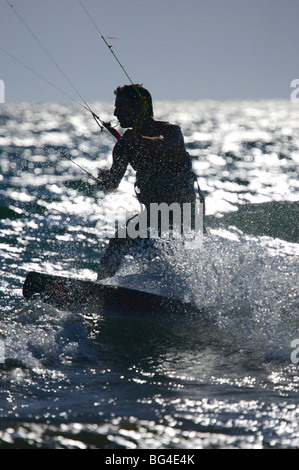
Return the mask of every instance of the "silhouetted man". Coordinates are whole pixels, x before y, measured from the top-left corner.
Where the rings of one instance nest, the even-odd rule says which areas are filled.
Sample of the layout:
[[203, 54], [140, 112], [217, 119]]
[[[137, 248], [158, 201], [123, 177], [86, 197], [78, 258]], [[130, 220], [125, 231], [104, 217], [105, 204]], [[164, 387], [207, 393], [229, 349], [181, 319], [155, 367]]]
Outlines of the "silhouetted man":
[[[116, 190], [124, 175], [129, 163], [136, 173], [135, 191], [139, 201], [147, 211], [149, 225], [151, 205], [165, 203], [169, 206], [177, 202], [181, 207], [188, 202], [194, 210], [196, 195], [194, 188], [194, 175], [192, 171], [191, 159], [185, 148], [184, 140], [180, 127], [167, 122], [157, 121], [153, 118], [152, 98], [149, 92], [140, 85], [128, 85], [118, 88], [115, 92], [116, 97], [114, 114], [117, 118], [122, 128], [128, 128], [117, 142], [113, 150], [113, 163], [110, 170], [99, 170], [98, 181], [106, 191]], [[98, 280], [114, 275], [121, 263], [123, 257], [132, 243], [136, 243], [136, 239], [124, 238], [119, 238], [117, 233], [110, 241], [108, 247], [101, 260], [98, 275]]]

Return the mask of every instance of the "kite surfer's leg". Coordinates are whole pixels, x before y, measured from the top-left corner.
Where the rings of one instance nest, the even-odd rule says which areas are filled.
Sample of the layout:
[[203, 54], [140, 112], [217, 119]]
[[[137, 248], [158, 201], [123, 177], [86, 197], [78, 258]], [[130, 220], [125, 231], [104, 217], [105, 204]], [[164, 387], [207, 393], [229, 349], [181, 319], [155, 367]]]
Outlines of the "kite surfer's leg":
[[[130, 248], [137, 242], [132, 239], [128, 237], [121, 237], [119, 231], [116, 231], [114, 237], [110, 239], [109, 244], [100, 261], [100, 265], [98, 271], [98, 275], [97, 280], [99, 280], [114, 276], [120, 267], [124, 257], [127, 253], [128, 255]], [[139, 214], [137, 214], [126, 221], [126, 227], [131, 220], [135, 218]]]
[[114, 238], [110, 239], [109, 244], [100, 261], [100, 265], [98, 269], [98, 275], [97, 280], [105, 279], [106, 278], [111, 277], [117, 272], [120, 267], [125, 256], [130, 254], [134, 257], [139, 255], [142, 253], [144, 257], [148, 249], [152, 244], [150, 240], [140, 238], [132, 239], [128, 237], [124, 239], [116, 239]]
[[115, 239], [111, 239], [107, 248], [105, 252], [100, 261], [100, 265], [98, 269], [98, 273], [97, 280], [106, 279], [104, 278], [112, 277], [118, 270], [121, 264], [124, 255], [120, 246], [117, 246], [117, 243], [111, 243], [116, 241]]

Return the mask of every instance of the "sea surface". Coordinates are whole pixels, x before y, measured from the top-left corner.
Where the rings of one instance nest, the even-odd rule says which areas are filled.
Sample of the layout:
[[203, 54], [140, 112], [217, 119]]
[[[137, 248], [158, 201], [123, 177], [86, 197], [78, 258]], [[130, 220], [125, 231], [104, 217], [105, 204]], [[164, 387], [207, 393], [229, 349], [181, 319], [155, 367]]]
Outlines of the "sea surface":
[[[141, 311], [135, 316], [117, 314], [113, 316], [84, 311], [77, 313], [59, 310], [36, 299], [26, 302], [22, 295], [22, 286], [28, 271], [37, 271], [95, 280], [99, 260], [112, 231], [116, 207], [124, 207], [131, 213], [140, 210], [133, 190], [134, 172], [129, 168], [116, 193], [104, 195], [89, 176], [69, 160], [60, 156], [60, 150], [67, 150], [75, 162], [96, 176], [100, 167], [110, 168], [114, 139], [106, 130], [101, 133], [89, 113], [78, 105], [47, 104], [1, 104], [0, 109], [0, 381], [0, 448], [140, 449], [261, 448], [297, 448], [299, 444], [299, 306], [298, 302], [299, 206], [299, 106], [287, 101], [254, 101], [224, 102], [200, 101], [196, 102], [158, 102], [155, 106], [155, 118], [180, 124], [200, 186], [206, 197], [207, 231], [203, 243], [185, 250], [178, 246], [175, 256], [162, 254], [153, 260], [127, 258], [112, 283], [173, 295], [191, 302], [202, 310], [184, 315], [146, 315]], [[113, 116], [113, 103], [91, 103], [92, 110], [104, 120]]]

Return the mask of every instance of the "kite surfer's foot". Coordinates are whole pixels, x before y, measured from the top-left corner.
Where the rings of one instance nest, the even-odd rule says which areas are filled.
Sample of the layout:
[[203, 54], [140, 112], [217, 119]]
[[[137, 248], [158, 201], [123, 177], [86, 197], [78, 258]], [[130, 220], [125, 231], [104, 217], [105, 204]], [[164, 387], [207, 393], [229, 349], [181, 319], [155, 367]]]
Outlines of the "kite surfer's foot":
[[106, 252], [105, 252], [100, 261], [100, 264], [98, 270], [98, 275], [97, 280], [100, 280], [108, 278], [114, 276], [115, 274], [118, 270], [121, 264], [121, 258], [118, 254], [112, 253], [111, 247], [110, 246]]
[[103, 265], [100, 265], [99, 270], [98, 268], [97, 280], [102, 280], [111, 277], [116, 273], [116, 271], [118, 270], [111, 266], [111, 267]]

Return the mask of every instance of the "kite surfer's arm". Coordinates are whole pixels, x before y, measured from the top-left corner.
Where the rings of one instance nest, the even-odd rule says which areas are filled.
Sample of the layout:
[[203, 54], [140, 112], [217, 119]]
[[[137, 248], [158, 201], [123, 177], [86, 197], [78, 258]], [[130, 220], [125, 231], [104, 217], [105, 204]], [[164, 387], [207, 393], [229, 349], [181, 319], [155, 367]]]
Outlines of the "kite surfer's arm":
[[120, 138], [114, 147], [113, 152], [113, 162], [111, 167], [109, 170], [105, 169], [100, 169], [97, 180], [99, 184], [103, 187], [103, 189], [110, 192], [117, 189], [126, 171], [128, 164], [128, 159], [124, 150], [124, 144]]

